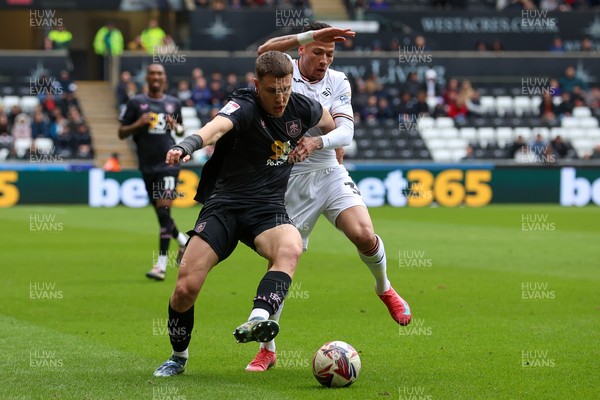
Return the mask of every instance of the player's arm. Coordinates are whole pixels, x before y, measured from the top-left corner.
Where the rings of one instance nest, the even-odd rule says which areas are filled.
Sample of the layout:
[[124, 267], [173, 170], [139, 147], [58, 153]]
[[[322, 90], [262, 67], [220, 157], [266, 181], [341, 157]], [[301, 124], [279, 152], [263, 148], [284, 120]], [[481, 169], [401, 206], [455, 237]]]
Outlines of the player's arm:
[[[300, 162], [307, 158], [315, 150], [323, 148], [323, 136], [310, 137], [308, 136], [303, 136], [298, 142], [296, 148], [292, 151], [288, 157], [289, 160], [291, 156], [292, 162]], [[323, 134], [327, 134], [335, 130], [336, 128], [335, 122], [328, 110], [323, 108], [321, 118], [315, 127], [319, 128]]]
[[141, 115], [137, 120], [130, 124], [126, 125], [121, 125], [118, 130], [118, 135], [120, 139], [125, 139], [136, 132], [139, 129], [151, 123], [153, 117], [153, 113], [148, 112]]
[[346, 40], [346, 37], [355, 37], [356, 33], [348, 29], [343, 29], [332, 27], [331, 27], [318, 30], [305, 32], [297, 34], [281, 36], [270, 39], [258, 48], [258, 54], [260, 55], [265, 52], [270, 51], [278, 51], [285, 52], [314, 41], [318, 41], [326, 43], [338, 42], [342, 42]]
[[171, 147], [166, 156], [166, 163], [170, 165], [174, 165], [180, 162], [186, 162], [190, 159], [193, 152], [202, 148], [216, 143], [224, 134], [233, 129], [234, 125], [230, 119], [217, 115], [216, 117], [192, 135], [187, 137], [181, 142]]

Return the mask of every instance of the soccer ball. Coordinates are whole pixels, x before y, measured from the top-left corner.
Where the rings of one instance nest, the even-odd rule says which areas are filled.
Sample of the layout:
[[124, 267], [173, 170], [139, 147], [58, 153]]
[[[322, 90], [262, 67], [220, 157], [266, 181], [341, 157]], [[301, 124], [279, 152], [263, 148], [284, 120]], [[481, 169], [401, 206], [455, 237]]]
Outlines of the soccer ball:
[[357, 351], [350, 345], [342, 341], [333, 341], [324, 344], [315, 354], [312, 361], [312, 367], [315, 378], [323, 385], [327, 387], [343, 387], [351, 385], [357, 379], [361, 369], [361, 362]]

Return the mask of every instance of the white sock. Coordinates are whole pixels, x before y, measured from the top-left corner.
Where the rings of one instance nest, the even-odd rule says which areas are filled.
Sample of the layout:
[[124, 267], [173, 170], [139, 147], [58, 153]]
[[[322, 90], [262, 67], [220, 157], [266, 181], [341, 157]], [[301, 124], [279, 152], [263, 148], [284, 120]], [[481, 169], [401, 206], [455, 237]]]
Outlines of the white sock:
[[179, 246], [185, 246], [187, 242], [188, 238], [183, 232], [179, 232], [177, 239]]
[[250, 317], [249, 315], [248, 321], [258, 318], [258, 319], [262, 319], [264, 320], [269, 319], [270, 314], [267, 310], [259, 308], [254, 308], [251, 312]]
[[189, 358], [188, 352], [188, 348], [185, 349], [185, 350], [181, 352], [176, 352], [178, 351], [173, 350], [173, 355], [176, 356], [184, 358]]
[[378, 242], [378, 247], [377, 252], [373, 255], [367, 256], [359, 252], [359, 255], [361, 259], [368, 267], [375, 279], [376, 283], [376, 292], [380, 295], [390, 289], [391, 285], [388, 279], [386, 271], [386, 257], [384, 245], [382, 239], [376, 235]]
[[[260, 345], [260, 349], [265, 348], [270, 351], [275, 352], [276, 352], [276, 348], [275, 339], [272, 340], [268, 342], [261, 342]], [[278, 310], [275, 314], [271, 315], [269, 319], [273, 320], [278, 322], [280, 318], [285, 301], [283, 302], [282, 302]]]
[[165, 272], [166, 270], [168, 260], [168, 256], [166, 255], [159, 255], [158, 258], [156, 265], [161, 271]]

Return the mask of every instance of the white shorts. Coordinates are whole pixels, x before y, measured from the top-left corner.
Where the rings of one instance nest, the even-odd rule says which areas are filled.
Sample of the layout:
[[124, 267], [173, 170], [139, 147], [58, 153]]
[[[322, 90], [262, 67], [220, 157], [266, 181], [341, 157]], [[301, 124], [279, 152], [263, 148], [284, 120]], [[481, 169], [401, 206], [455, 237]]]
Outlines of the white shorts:
[[304, 251], [308, 248], [308, 239], [321, 213], [335, 226], [336, 220], [341, 212], [353, 206], [366, 206], [355, 184], [344, 167], [340, 166], [290, 176], [285, 199], [288, 215], [301, 233]]

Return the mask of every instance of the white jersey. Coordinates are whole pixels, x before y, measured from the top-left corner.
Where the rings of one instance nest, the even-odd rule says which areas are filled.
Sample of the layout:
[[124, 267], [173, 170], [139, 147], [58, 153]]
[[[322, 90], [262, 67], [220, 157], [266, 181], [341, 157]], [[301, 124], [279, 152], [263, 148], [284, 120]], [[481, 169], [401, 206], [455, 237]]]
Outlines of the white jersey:
[[[328, 68], [323, 79], [312, 83], [302, 76], [299, 70], [298, 64], [298, 60], [293, 60], [294, 71], [293, 74], [292, 91], [302, 94], [319, 102], [324, 108], [328, 110], [334, 119], [339, 118], [347, 118], [353, 122], [353, 112], [351, 104], [351, 89], [349, 81], [344, 73]], [[334, 148], [324, 150], [316, 150], [304, 161], [300, 163], [296, 163], [293, 168], [291, 174], [295, 175], [322, 169], [335, 167], [339, 165], [337, 161]], [[316, 136], [322, 134], [318, 128], [312, 128], [305, 134], [308, 136]]]

